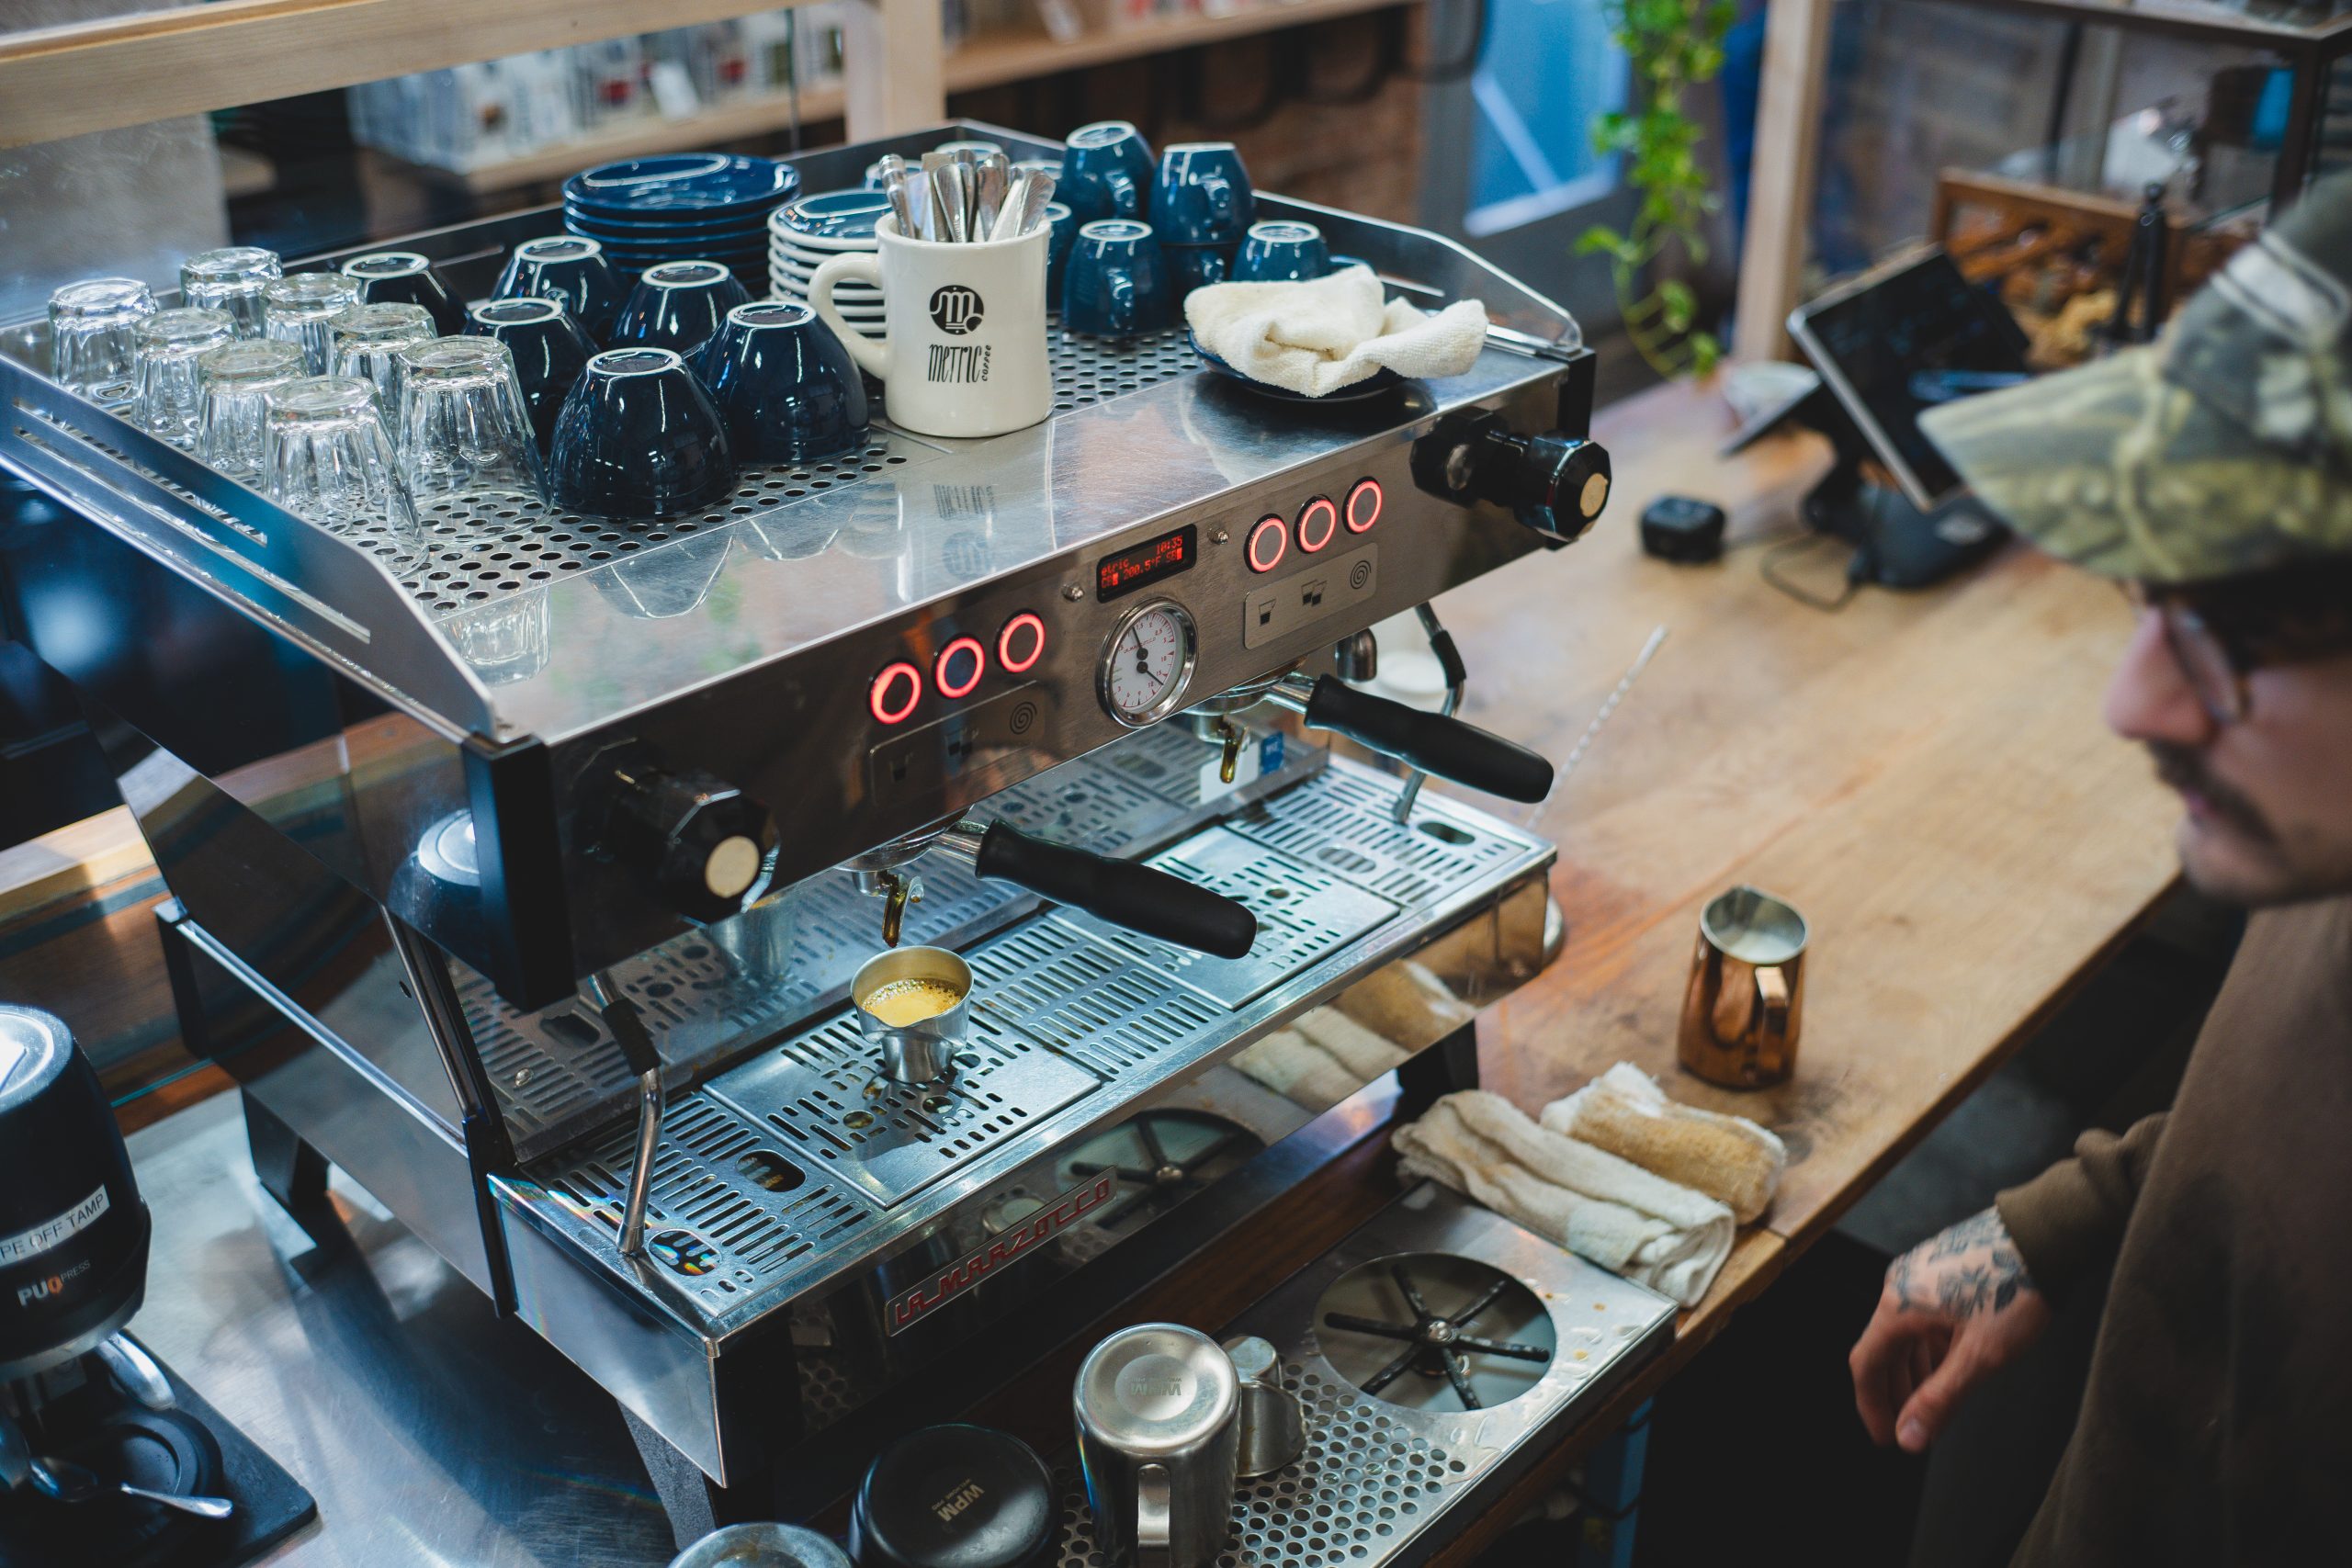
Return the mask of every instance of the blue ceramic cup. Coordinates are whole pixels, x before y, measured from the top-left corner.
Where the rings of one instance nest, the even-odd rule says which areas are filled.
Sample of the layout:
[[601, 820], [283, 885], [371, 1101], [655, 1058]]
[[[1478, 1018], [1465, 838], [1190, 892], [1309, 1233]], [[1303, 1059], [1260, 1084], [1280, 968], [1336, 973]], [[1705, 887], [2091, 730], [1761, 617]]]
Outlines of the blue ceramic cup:
[[597, 350], [560, 300], [542, 297], [488, 300], [470, 309], [467, 333], [496, 338], [509, 349], [541, 455], [549, 449], [558, 414], [590, 358]]
[[861, 375], [840, 340], [803, 303], [763, 300], [736, 307], [704, 351], [699, 372], [728, 430], [730, 447], [739, 462], [802, 462], [834, 455], [864, 442], [869, 410]]
[[1320, 230], [1309, 222], [1283, 220], [1257, 222], [1250, 227], [1231, 273], [1236, 281], [1295, 281], [1319, 278], [1332, 270], [1330, 257]]
[[1236, 247], [1211, 245], [1164, 245], [1163, 250], [1180, 299], [1197, 288], [1231, 280]]
[[1155, 165], [1149, 146], [1132, 124], [1125, 121], [1104, 121], [1083, 126], [1071, 132], [1067, 140], [1056, 197], [1070, 208], [1079, 223], [1118, 218], [1141, 219], [1148, 215]]
[[661, 264], [643, 272], [617, 316], [609, 340], [614, 346], [633, 345], [665, 348], [691, 359], [716, 335], [729, 310], [750, 300], [750, 295], [727, 266], [716, 261], [694, 260]]
[[1074, 246], [1079, 224], [1070, 208], [1059, 201], [1047, 203], [1045, 210], [1051, 231], [1048, 242], [1048, 261], [1046, 299], [1056, 309], [1059, 308], [1069, 257]]
[[1164, 245], [1239, 245], [1254, 217], [1254, 194], [1241, 159], [1230, 142], [1176, 143], [1163, 150], [1150, 199], [1151, 221]]
[[601, 245], [594, 240], [566, 235], [536, 239], [517, 244], [494, 290], [494, 298], [542, 297], [557, 299], [594, 342], [605, 341], [628, 291], [603, 256]]
[[572, 512], [616, 518], [650, 519], [695, 511], [724, 499], [735, 483], [736, 467], [721, 417], [707, 393], [677, 353], [659, 348], [629, 347], [603, 352], [592, 357], [559, 413], [548, 470], [550, 492], [558, 505]]
[[340, 270], [358, 284], [363, 303], [412, 303], [426, 309], [442, 335], [459, 335], [466, 326], [466, 307], [423, 254], [412, 252], [379, 252], [345, 261]]
[[1114, 219], [1082, 224], [1066, 265], [1062, 299], [1064, 329], [1091, 335], [1120, 337], [1160, 331], [1171, 323], [1178, 297], [1166, 260], [1149, 225], [1135, 220]]

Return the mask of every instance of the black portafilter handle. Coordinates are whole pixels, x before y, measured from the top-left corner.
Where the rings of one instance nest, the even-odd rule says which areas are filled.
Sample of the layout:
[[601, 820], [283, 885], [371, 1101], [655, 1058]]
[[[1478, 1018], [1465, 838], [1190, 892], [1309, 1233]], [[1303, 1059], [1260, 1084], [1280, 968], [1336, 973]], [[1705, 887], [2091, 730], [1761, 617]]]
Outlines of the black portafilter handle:
[[1317, 678], [1302, 711], [1306, 726], [1344, 735], [1374, 751], [1406, 762], [1426, 773], [1513, 801], [1536, 804], [1547, 797], [1555, 773], [1552, 763], [1539, 753], [1464, 721], [1360, 692], [1327, 674]]
[[1054, 901], [1081, 909], [1108, 922], [1172, 943], [1225, 958], [1241, 958], [1250, 951], [1258, 930], [1255, 917], [1245, 905], [1182, 878], [1135, 862], [1112, 858], [1041, 840], [998, 821], [986, 830], [976, 855], [976, 869], [980, 876], [1011, 882]]

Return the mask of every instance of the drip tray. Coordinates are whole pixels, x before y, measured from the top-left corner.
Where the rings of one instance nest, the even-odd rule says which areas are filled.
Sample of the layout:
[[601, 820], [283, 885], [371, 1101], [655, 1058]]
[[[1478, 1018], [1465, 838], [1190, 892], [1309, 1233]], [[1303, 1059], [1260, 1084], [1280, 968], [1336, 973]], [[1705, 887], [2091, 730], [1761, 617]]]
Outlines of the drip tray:
[[[1231, 1507], [1232, 1531], [1216, 1568], [1380, 1568], [1422, 1562], [1453, 1532], [1430, 1533], [1440, 1519], [1487, 1506], [1544, 1447], [1563, 1437], [1672, 1337], [1675, 1308], [1665, 1297], [1624, 1280], [1426, 1181], [1408, 1192], [1217, 1335], [1263, 1337], [1281, 1353], [1283, 1386], [1300, 1400], [1308, 1443], [1299, 1459], [1274, 1474], [1240, 1483]], [[1075, 1463], [1057, 1466], [1065, 1513], [1057, 1568], [1097, 1568], [1103, 1562]], [[1481, 1342], [1506, 1347], [1509, 1353], [1446, 1352], [1411, 1336], [1423, 1313]], [[1381, 1334], [1332, 1324], [1332, 1316], [1391, 1331]]]

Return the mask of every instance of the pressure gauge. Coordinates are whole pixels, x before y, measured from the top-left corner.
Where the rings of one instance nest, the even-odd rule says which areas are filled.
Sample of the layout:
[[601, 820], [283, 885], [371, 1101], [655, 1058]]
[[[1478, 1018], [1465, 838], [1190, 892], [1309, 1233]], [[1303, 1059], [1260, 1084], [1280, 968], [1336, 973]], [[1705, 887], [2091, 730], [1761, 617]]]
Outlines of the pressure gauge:
[[1197, 657], [1197, 634], [1192, 615], [1176, 602], [1161, 599], [1142, 604], [1121, 616], [1106, 643], [1098, 674], [1099, 694], [1106, 708], [1121, 724], [1140, 728], [1163, 718], [1181, 704]]

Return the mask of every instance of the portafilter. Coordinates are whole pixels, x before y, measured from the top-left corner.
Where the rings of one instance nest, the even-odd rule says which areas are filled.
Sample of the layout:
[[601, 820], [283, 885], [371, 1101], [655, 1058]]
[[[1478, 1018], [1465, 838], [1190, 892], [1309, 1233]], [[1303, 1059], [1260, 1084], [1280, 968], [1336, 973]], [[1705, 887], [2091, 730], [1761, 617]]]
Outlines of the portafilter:
[[95, 1070], [62, 1020], [34, 1008], [0, 1004], [0, 1382], [27, 1378], [91, 1350], [127, 1322], [142, 1302], [151, 1226], [122, 1137]]

